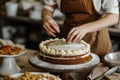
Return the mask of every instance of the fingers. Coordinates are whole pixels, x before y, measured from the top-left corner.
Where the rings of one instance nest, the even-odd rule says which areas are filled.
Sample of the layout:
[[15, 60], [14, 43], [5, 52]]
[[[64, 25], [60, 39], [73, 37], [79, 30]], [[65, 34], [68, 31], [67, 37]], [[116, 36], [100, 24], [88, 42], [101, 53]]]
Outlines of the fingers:
[[81, 34], [79, 32], [73, 40], [73, 42], [77, 42], [81, 40], [80, 39]]
[[56, 37], [56, 35], [48, 30], [45, 25], [43, 25], [44, 29], [47, 34], [52, 36], [55, 37]]
[[73, 28], [69, 33], [67, 37], [67, 41], [71, 43], [72, 42], [77, 42], [81, 40], [86, 34], [86, 31], [83, 29], [77, 28]]
[[59, 33], [60, 32], [58, 24], [53, 20], [48, 20], [48, 22], [54, 30], [55, 32]]
[[51, 18], [52, 19], [48, 19], [45, 23], [44, 21], [43, 27], [47, 34], [52, 36], [55, 37], [57, 36], [55, 34], [60, 32], [60, 31], [59, 27], [55, 21]]
[[79, 35], [78, 33], [76, 37], [73, 37], [75, 38], [71, 41], [75, 42], [79, 42], [85, 35], [85, 33], [79, 33]]
[[71, 42], [69, 43], [73, 42], [74, 37], [79, 33], [79, 31], [75, 29], [73, 29], [73, 31], [72, 29], [68, 35], [68, 39], [67, 37], [68, 42]]
[[51, 29], [51, 25], [48, 24], [50, 23], [45, 23], [44, 27], [47, 29], [49, 29], [47, 30], [53, 33], [57, 33], [56, 32], [52, 27]]

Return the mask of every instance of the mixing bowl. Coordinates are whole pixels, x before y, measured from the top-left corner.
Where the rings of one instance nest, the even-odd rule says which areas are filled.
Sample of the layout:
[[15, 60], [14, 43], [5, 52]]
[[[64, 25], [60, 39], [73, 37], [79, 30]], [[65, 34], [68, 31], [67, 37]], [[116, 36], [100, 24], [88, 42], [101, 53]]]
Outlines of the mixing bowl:
[[118, 52], [113, 52], [108, 54], [104, 56], [104, 61], [110, 66], [119, 66], [120, 68], [120, 51]]

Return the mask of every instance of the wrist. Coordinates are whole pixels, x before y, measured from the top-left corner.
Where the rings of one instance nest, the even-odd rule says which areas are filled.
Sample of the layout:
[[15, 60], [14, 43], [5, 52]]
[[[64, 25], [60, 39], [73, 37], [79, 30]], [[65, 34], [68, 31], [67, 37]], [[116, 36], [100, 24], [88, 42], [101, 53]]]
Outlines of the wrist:
[[52, 19], [52, 17], [48, 15], [47, 15], [42, 18], [43, 22], [44, 23], [51, 19]]
[[89, 24], [85, 24], [78, 27], [80, 28], [78, 29], [85, 30], [86, 33], [90, 33], [91, 31], [90, 25]]

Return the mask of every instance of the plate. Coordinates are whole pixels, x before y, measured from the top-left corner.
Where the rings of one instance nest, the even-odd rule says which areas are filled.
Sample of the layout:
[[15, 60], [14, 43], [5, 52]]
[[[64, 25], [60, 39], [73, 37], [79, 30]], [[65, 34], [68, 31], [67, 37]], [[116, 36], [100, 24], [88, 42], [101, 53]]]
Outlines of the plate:
[[[45, 76], [56, 78], [58, 78], [54, 80], [62, 80], [62, 79], [56, 76], [49, 73], [37, 72], [30, 72], [28, 73], [35, 74], [41, 74]], [[16, 78], [17, 78], [24, 74], [25, 73], [16, 73], [18, 74], [11, 75], [11, 77]], [[46, 79], [45, 78], [45, 80], [46, 80]]]
[[20, 53], [13, 55], [0, 55], [0, 57], [16, 57], [24, 54], [28, 51], [25, 49], [21, 51], [20, 52]]
[[89, 70], [96, 66], [100, 61], [99, 57], [95, 54], [91, 53], [92, 59], [89, 61], [85, 63], [76, 64], [72, 65], [69, 65], [55, 64], [47, 62], [44, 61], [39, 59], [38, 57], [39, 53], [37, 53], [32, 55], [29, 57], [29, 63], [33, 66], [46, 71], [55, 72], [79, 72]]
[[104, 61], [110, 65], [108, 66], [120, 66], [120, 51], [116, 52], [113, 52], [108, 54], [104, 56]]

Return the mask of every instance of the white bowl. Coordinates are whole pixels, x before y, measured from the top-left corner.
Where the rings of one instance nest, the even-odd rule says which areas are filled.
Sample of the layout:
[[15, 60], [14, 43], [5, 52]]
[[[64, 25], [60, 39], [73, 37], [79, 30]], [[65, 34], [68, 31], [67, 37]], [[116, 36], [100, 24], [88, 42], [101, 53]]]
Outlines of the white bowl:
[[120, 66], [120, 52], [114, 52], [110, 53], [104, 56], [104, 59], [106, 63], [110, 66]]

